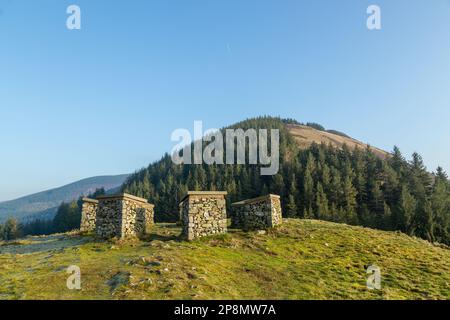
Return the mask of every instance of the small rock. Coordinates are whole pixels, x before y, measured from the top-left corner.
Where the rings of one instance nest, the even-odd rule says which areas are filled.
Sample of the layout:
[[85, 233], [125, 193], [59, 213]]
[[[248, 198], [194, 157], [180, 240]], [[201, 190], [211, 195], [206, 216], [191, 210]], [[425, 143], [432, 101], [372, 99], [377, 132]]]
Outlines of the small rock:
[[161, 266], [161, 262], [157, 261], [147, 261], [147, 266]]

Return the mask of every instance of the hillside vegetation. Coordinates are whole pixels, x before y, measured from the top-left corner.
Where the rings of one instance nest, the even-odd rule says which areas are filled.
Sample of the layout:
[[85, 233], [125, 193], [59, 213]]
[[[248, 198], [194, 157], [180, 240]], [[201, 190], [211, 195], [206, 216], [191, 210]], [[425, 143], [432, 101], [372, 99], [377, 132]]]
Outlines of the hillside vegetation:
[[[43, 237], [31, 237], [15, 243], [4, 243], [0, 245], [0, 299], [450, 299], [450, 250], [400, 233], [378, 231], [365, 228], [312, 220], [287, 219], [282, 227], [264, 233], [244, 233], [233, 229], [226, 235], [204, 238], [191, 243], [178, 240], [179, 228], [172, 224], [163, 224], [155, 226], [148, 235], [146, 241], [130, 243], [98, 242], [89, 236], [83, 237], [73, 233]], [[369, 290], [366, 286], [366, 267], [373, 264], [381, 268], [382, 290]], [[81, 291], [68, 290], [66, 286], [67, 275], [66, 268], [77, 264], [81, 269]]]
[[278, 129], [280, 134], [280, 169], [277, 175], [269, 176], [260, 176], [260, 165], [175, 165], [169, 155], [130, 176], [121, 189], [128, 193], [145, 198], [156, 205], [155, 214], [157, 221], [174, 222], [178, 220], [178, 203], [188, 190], [224, 190], [228, 192], [228, 205], [237, 201], [256, 197], [270, 193], [280, 195], [284, 214], [288, 217], [297, 218], [310, 218], [357, 225], [385, 230], [397, 230], [435, 242], [450, 244], [450, 183], [447, 175], [442, 168], [437, 168], [434, 174], [427, 171], [422, 158], [418, 153], [414, 153], [411, 160], [405, 159], [397, 146], [390, 155], [380, 150], [361, 143], [342, 134], [332, 134], [317, 124], [302, 125], [295, 121], [269, 117], [262, 117], [243, 121], [228, 127], [234, 129]]

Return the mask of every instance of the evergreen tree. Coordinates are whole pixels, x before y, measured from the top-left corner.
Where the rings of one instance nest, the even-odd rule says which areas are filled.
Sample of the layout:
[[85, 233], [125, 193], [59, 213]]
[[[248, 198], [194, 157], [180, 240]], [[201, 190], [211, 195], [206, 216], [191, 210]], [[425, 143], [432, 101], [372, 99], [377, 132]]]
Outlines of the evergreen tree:
[[430, 201], [426, 200], [420, 202], [417, 208], [415, 218], [415, 235], [423, 238], [429, 241], [434, 241], [434, 224], [432, 207]]
[[298, 214], [298, 209], [295, 200], [294, 195], [290, 194], [288, 197], [288, 201], [286, 207], [286, 213], [287, 217], [292, 218], [297, 216]]
[[1, 230], [1, 239], [8, 241], [12, 240], [17, 239], [20, 235], [18, 224], [16, 219], [12, 218], [9, 218], [2, 227]]
[[436, 241], [444, 243], [449, 237], [450, 229], [450, 196], [448, 188], [448, 180], [444, 180], [442, 176], [436, 179], [436, 181], [431, 199], [431, 209], [433, 213], [434, 227], [433, 234]]
[[77, 229], [79, 229], [81, 221], [81, 208], [75, 200], [70, 203], [64, 203], [59, 207], [57, 212], [53, 221], [53, 231], [59, 233], [70, 231]]
[[398, 229], [410, 235], [414, 234], [413, 218], [417, 209], [417, 202], [414, 198], [409, 191], [408, 186], [404, 185], [401, 191], [400, 201], [398, 206], [399, 218], [397, 228]]
[[384, 211], [383, 209], [384, 217], [383, 215], [382, 220], [380, 223], [381, 226], [380, 229], [387, 230], [392, 230], [392, 212], [390, 207], [385, 201], [384, 206]]
[[319, 182], [317, 183], [316, 204], [317, 211], [317, 216], [316, 216], [318, 219], [329, 220], [331, 219], [329, 209], [328, 200], [321, 183]]
[[311, 217], [312, 215], [312, 209], [314, 198], [314, 182], [313, 177], [315, 165], [314, 164], [315, 161], [313, 156], [312, 153], [309, 153], [304, 175], [303, 190], [303, 197], [304, 207], [306, 211], [304, 212], [308, 212], [308, 216]]
[[349, 223], [350, 224], [357, 224], [358, 222], [357, 216], [356, 213], [356, 198], [357, 192], [353, 185], [351, 180], [349, 176], [347, 176], [344, 181], [343, 184], [342, 188], [343, 192], [343, 206], [342, 206], [345, 212], [345, 222]]

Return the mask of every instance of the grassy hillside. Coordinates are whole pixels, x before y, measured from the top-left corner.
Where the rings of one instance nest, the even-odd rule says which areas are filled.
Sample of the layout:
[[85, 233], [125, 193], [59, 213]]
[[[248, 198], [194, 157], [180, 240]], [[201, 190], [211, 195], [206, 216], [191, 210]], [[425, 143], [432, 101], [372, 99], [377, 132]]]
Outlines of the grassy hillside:
[[[290, 133], [295, 139], [298, 145], [302, 149], [308, 149], [313, 143], [331, 145], [337, 148], [341, 148], [344, 144], [351, 149], [360, 148], [358, 149], [365, 150], [368, 146], [368, 145], [345, 135], [341, 134], [335, 134], [338, 132], [333, 130], [327, 132], [327, 131], [318, 130], [309, 126], [302, 125], [288, 124], [287, 127]], [[389, 157], [389, 153], [385, 151], [375, 147], [369, 146], [370, 150], [376, 155], [382, 159], [385, 159]]]
[[0, 203], [0, 222], [10, 217], [14, 217], [21, 220], [36, 219], [52, 219], [57, 210], [58, 206], [63, 202], [68, 202], [76, 199], [82, 195], [87, 195], [94, 192], [98, 188], [105, 188], [105, 190], [118, 188], [126, 179], [130, 175], [118, 175], [116, 176], [103, 176], [87, 178], [61, 187], [45, 191], [10, 201]]
[[[191, 243], [178, 240], [179, 228], [172, 224], [156, 225], [150, 232], [146, 241], [125, 244], [106, 242], [93, 242], [91, 238], [70, 234], [26, 239], [14, 244], [0, 244], [0, 299], [450, 299], [450, 252], [448, 248], [434, 246], [427, 242], [401, 234], [312, 220], [286, 220], [284, 226], [266, 233], [245, 233], [235, 230], [226, 235], [205, 238]], [[366, 286], [366, 265], [375, 264], [381, 268], [383, 289], [379, 291], [369, 291]], [[79, 265], [82, 275], [82, 291], [71, 291], [66, 288], [66, 268], [70, 265]]]

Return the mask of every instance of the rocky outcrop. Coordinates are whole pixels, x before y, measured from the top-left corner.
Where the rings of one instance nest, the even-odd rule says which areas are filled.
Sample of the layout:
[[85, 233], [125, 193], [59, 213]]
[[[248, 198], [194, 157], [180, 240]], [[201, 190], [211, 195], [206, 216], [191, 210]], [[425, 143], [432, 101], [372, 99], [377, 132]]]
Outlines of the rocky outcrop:
[[232, 204], [232, 212], [231, 216], [232, 220], [232, 226], [235, 228], [240, 228], [244, 230], [261, 230], [275, 227], [276, 226], [282, 224], [282, 213], [280, 200], [280, 196], [274, 195], [269, 195], [247, 200], [246, 200]]
[[226, 233], [227, 231], [227, 222], [226, 203], [225, 198], [226, 192], [214, 191], [207, 192], [197, 191], [189, 191], [180, 204], [180, 217], [183, 227], [182, 236], [184, 239], [191, 240], [210, 235]]
[[[144, 235], [148, 227], [154, 223], [154, 206], [148, 203], [147, 200], [127, 194], [120, 194], [118, 195], [111, 195], [98, 197], [97, 200], [89, 199], [83, 199], [83, 210], [82, 217], [91, 217], [88, 219], [82, 219], [82, 226], [85, 225], [92, 231], [92, 221], [95, 221], [95, 231], [98, 237], [107, 239], [116, 237], [120, 239], [140, 237]], [[93, 214], [95, 200], [97, 203], [97, 209], [95, 213], [95, 219]]]
[[98, 208], [98, 201], [94, 199], [84, 198], [83, 198], [81, 223], [80, 226], [80, 231], [89, 233], [90, 232], [94, 232], [95, 230], [96, 223], [96, 219]]

